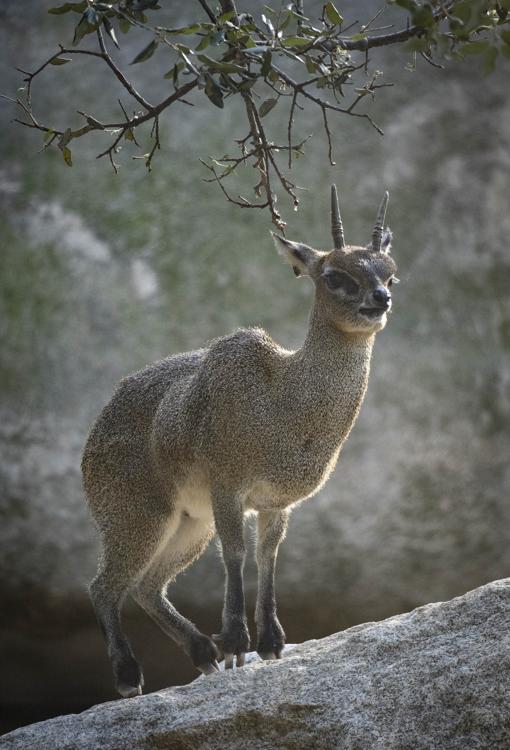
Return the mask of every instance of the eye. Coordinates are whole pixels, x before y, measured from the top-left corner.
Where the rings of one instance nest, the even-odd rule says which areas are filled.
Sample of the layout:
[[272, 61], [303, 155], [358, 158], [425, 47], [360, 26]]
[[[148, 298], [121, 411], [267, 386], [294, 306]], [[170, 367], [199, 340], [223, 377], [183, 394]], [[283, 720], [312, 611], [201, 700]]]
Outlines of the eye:
[[350, 296], [356, 296], [359, 291], [359, 284], [351, 277], [345, 273], [337, 271], [329, 271], [325, 276], [326, 285], [330, 290], [335, 291], [340, 289]]

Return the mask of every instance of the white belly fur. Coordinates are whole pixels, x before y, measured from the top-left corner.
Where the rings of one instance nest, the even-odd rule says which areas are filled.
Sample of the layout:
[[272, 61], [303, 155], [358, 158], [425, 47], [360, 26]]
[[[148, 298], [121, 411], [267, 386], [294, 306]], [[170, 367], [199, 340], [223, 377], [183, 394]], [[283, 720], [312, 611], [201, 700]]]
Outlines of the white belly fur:
[[209, 485], [205, 477], [198, 473], [191, 473], [179, 489], [176, 498], [176, 510], [187, 515], [191, 518], [209, 526], [214, 526], [214, 521], [212, 507], [212, 499]]
[[[175, 501], [175, 506], [178, 517], [186, 516], [205, 526], [214, 527], [214, 520], [211, 490], [207, 477], [201, 472], [196, 471], [190, 473], [178, 490]], [[261, 510], [274, 510], [288, 508], [317, 493], [326, 481], [332, 468], [337, 460], [335, 455], [324, 473], [322, 480], [315, 488], [308, 487], [300, 497], [286, 496], [278, 486], [264, 480], [255, 481], [248, 490], [244, 492], [243, 503], [245, 512], [251, 512]]]

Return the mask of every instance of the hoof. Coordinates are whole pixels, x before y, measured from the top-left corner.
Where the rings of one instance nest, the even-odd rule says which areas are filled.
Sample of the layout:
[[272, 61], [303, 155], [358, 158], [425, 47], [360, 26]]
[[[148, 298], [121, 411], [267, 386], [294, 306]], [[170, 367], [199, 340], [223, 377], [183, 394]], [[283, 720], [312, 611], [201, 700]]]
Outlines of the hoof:
[[209, 667], [215, 672], [213, 665], [217, 664], [217, 660], [219, 655], [215, 644], [211, 638], [198, 632], [193, 638], [189, 646], [188, 653], [196, 668], [205, 674], [210, 674], [212, 670], [203, 671]]
[[225, 663], [225, 669], [232, 669], [235, 655], [237, 659], [237, 667], [243, 666], [245, 662], [245, 654], [249, 651], [250, 643], [249, 633], [245, 622], [243, 620], [232, 623], [219, 634], [212, 636], [213, 640], [217, 647], [220, 653], [224, 655]]
[[142, 685], [132, 686], [121, 683], [117, 685], [117, 690], [123, 698], [131, 698], [143, 695], [142, 694]]
[[140, 667], [134, 658], [131, 656], [118, 663], [114, 669], [116, 688], [118, 692], [122, 697], [127, 698], [135, 697], [141, 695], [144, 682], [143, 675]]
[[225, 666], [225, 670], [232, 669], [234, 665], [234, 657], [236, 657], [236, 667], [239, 668], [245, 665], [245, 656], [246, 656], [245, 652], [240, 652], [236, 654], [229, 653], [225, 653], [224, 658]]
[[265, 661], [276, 660], [281, 658], [281, 654], [276, 653], [272, 652], [258, 652], [259, 657], [263, 660]]
[[203, 664], [198, 666], [199, 671], [206, 675], [214, 674], [215, 672], [219, 672], [219, 666], [216, 660], [212, 662]]
[[280, 659], [285, 645], [285, 634], [281, 625], [275, 615], [264, 622], [258, 629], [257, 652], [263, 660]]

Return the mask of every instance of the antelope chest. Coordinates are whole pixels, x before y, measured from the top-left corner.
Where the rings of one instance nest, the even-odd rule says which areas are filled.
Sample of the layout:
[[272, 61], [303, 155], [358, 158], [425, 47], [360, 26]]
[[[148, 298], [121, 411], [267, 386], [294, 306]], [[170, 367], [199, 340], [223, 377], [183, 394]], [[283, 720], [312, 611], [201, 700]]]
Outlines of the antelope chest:
[[312, 408], [294, 412], [292, 421], [287, 418], [283, 423], [274, 422], [271, 429], [266, 430], [261, 440], [254, 446], [254, 458], [247, 496], [247, 504], [255, 509], [282, 508], [314, 495], [324, 485], [335, 466], [342, 446], [354, 424], [362, 398], [363, 389], [361, 385], [359, 394], [349, 402], [345, 397], [330, 398], [328, 393], [320, 401], [317, 397]]
[[265, 466], [261, 467], [257, 477], [250, 484], [246, 493], [246, 506], [255, 510], [274, 509], [281, 509], [314, 495], [324, 485], [336, 464], [342, 443], [338, 440], [330, 443], [306, 437], [291, 447], [287, 445], [282, 449], [276, 446]]

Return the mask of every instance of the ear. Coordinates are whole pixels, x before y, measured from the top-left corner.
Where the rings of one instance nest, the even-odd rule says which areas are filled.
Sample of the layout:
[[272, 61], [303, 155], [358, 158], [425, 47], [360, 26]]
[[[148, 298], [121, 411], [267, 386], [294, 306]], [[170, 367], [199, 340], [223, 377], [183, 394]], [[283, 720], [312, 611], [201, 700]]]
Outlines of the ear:
[[282, 257], [291, 265], [296, 276], [307, 275], [312, 277], [316, 275], [318, 268], [318, 263], [323, 254], [304, 244], [288, 240], [274, 233], [272, 233], [276, 248], [280, 256]]
[[381, 252], [385, 254], [391, 254], [391, 248], [393, 235], [391, 229], [388, 227], [386, 227], [383, 233], [381, 244]]

